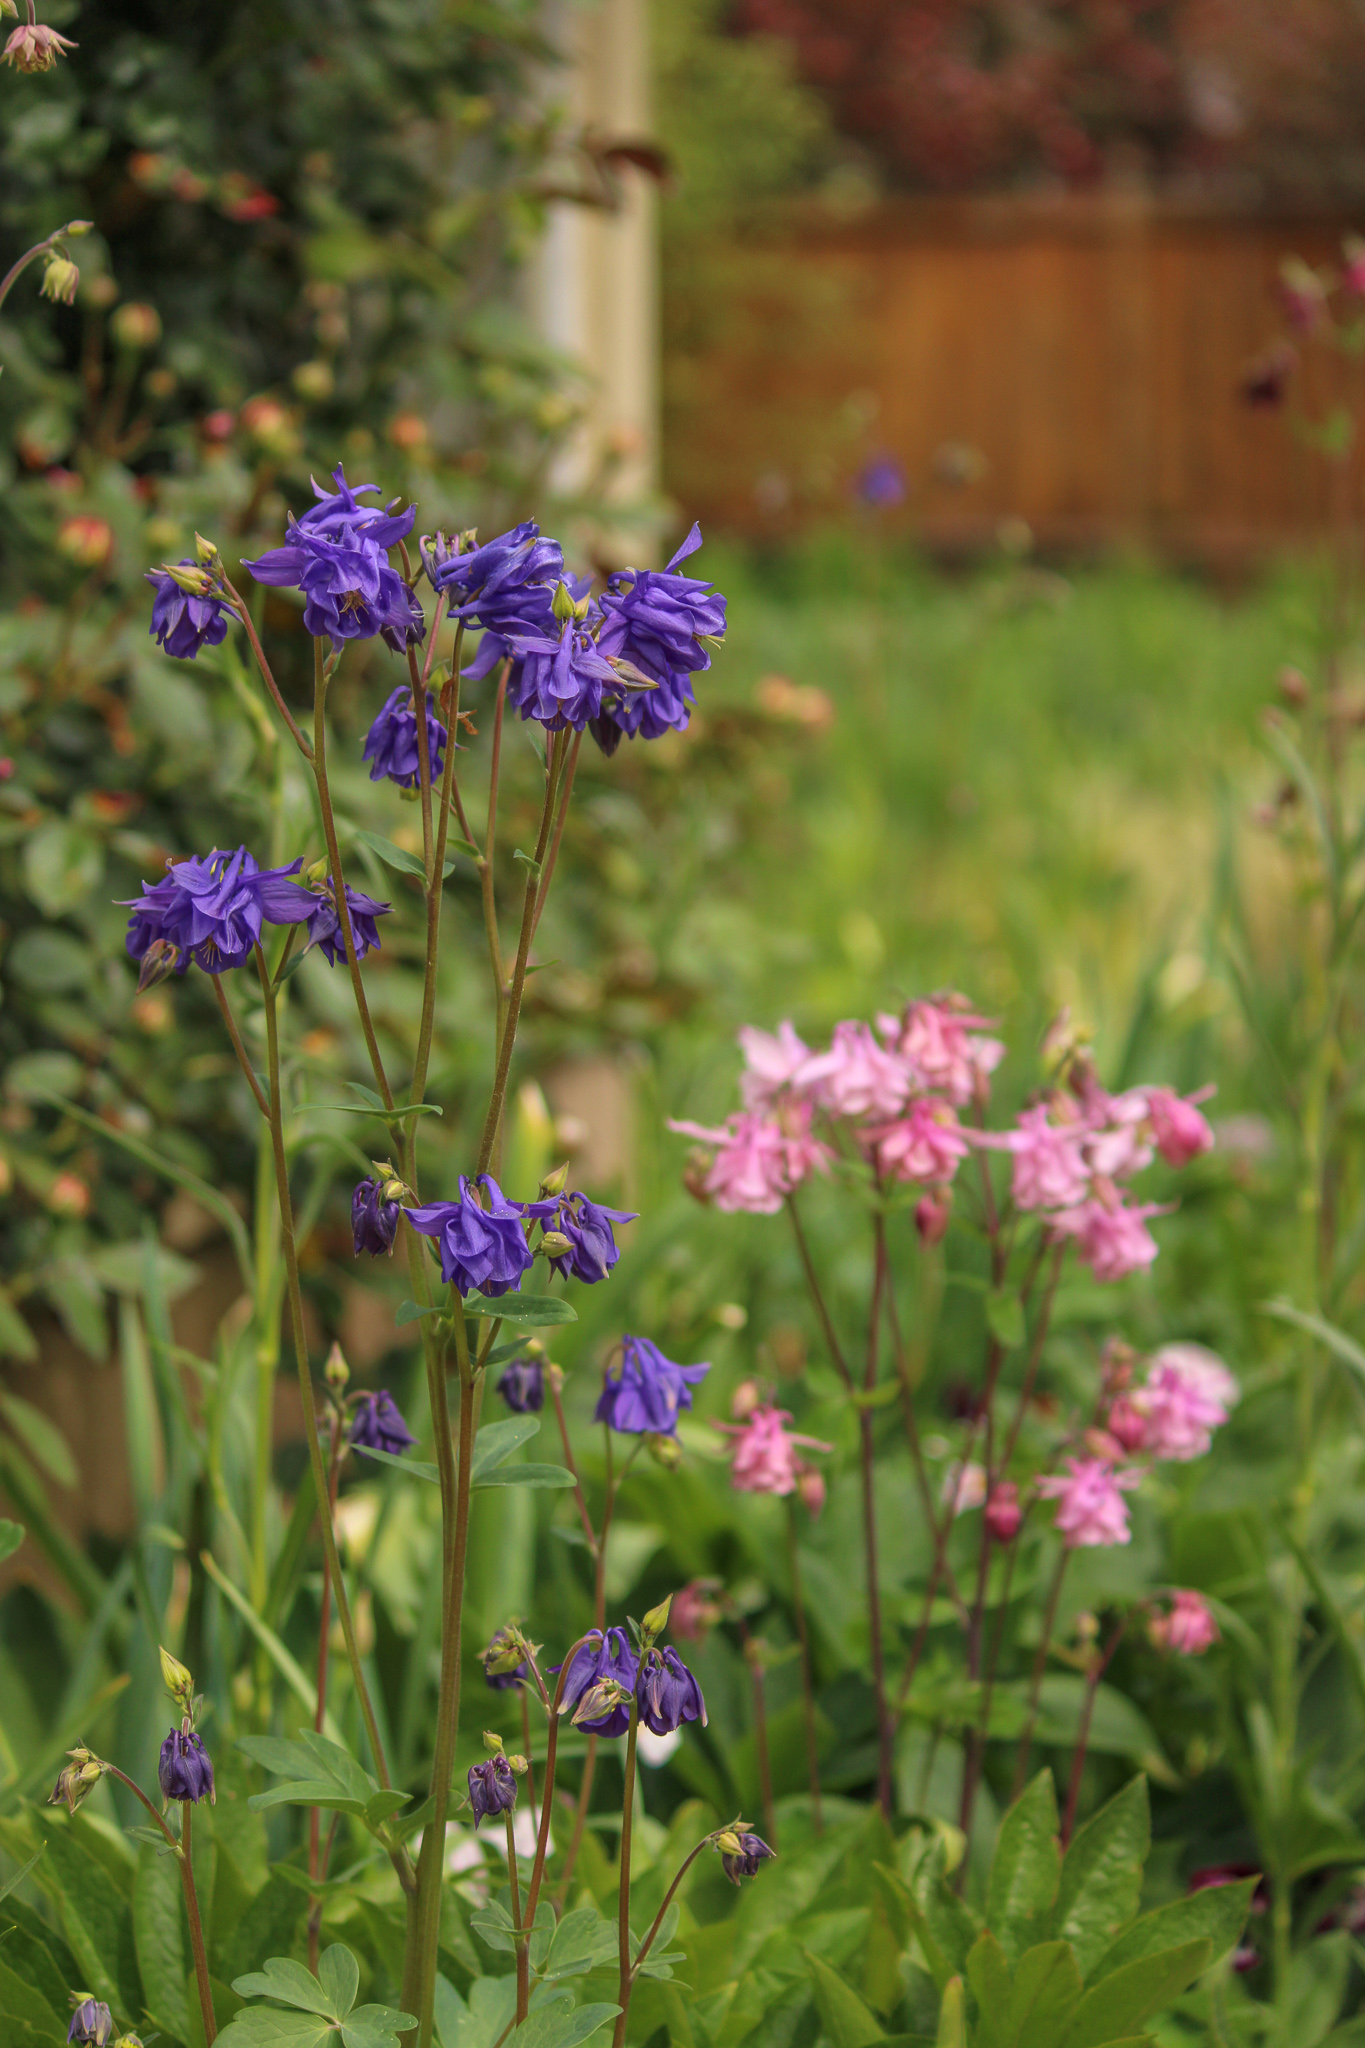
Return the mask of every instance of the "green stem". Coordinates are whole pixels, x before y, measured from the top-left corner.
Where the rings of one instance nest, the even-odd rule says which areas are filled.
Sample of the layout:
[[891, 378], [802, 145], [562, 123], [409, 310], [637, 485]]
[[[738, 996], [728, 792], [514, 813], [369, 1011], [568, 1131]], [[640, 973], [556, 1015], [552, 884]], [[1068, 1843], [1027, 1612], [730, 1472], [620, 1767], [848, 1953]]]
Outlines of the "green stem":
[[1024, 1788], [1030, 1757], [1033, 1734], [1037, 1719], [1042, 1684], [1062, 1587], [1071, 1552], [1065, 1545], [1061, 1552], [1048, 1595], [1041, 1635], [1031, 1674], [1030, 1689], [1025, 1725], [1019, 1740], [1011, 1798], [1016, 1800]]
[[1073, 1832], [1097, 1691], [1135, 1613], [1145, 1609], [1145, 1602], [1124, 1616], [1103, 1653], [1094, 1663], [1087, 1677], [1087, 1683], [1070, 1772], [1060, 1840], [1063, 1851], [1070, 1842]]
[[356, 948], [332, 806], [326, 766], [325, 707], [326, 683], [322, 640], [314, 638], [314, 738], [312, 761], [327, 847], [334, 899], [357, 1009], [377, 1085], [386, 1109], [393, 1109], [394, 1102], [368, 1008]]
[[814, 1831], [818, 1835], [823, 1834], [823, 1815], [819, 1776], [818, 1741], [809, 1632], [804, 1605], [794, 1494], [787, 1498], [789, 1558], [793, 1592], [793, 1604], [800, 1648], [806, 1746]]
[[623, 2048], [633, 1978], [629, 1918], [631, 1879], [631, 1856], [638, 1728], [638, 1700], [632, 1696], [624, 1766], [624, 1784], [620, 1846], [620, 1872], [618, 1906], [618, 1946], [619, 1960], [618, 2003], [621, 2009], [615, 2023], [612, 2048]]
[[249, 1085], [263, 1117], [269, 1118], [270, 1111], [268, 1102], [252, 1067], [221, 981], [220, 974], [209, 974], [215, 997], [240, 1067]]
[[554, 831], [537, 894], [533, 923], [533, 934], [538, 927], [555, 869], [569, 808], [583, 736], [581, 732], [575, 734], [570, 746], [567, 765], [563, 778]]
[[527, 2018], [529, 2006], [529, 1950], [521, 1913], [513, 1812], [510, 1808], [504, 1815], [505, 1825], [511, 1914], [514, 1934], [516, 1977], [516, 2022], [519, 2026]]
[[[428, 879], [426, 959], [421, 1016], [410, 1100], [421, 1103], [424, 1097], [434, 1026], [444, 867], [451, 803], [460, 685], [460, 669], [464, 624], [461, 620], [456, 633], [452, 682], [452, 711], [449, 727], [434, 845]], [[413, 1118], [409, 1139], [408, 1182], [416, 1192], [415, 1165], [416, 1135], [420, 1119]], [[421, 681], [422, 702], [426, 702], [426, 674]], [[435, 637], [435, 620], [432, 629], [433, 646]]]
[[506, 687], [509, 664], [504, 663], [496, 692], [491, 750], [488, 807], [484, 847], [478, 866], [481, 888], [483, 916], [495, 997], [495, 1061], [502, 1036], [505, 995], [505, 977], [497, 924], [494, 867], [502, 739]]
[[[280, 1066], [275, 998], [263, 953], [257, 945], [255, 955], [265, 1003], [271, 1110], [270, 1122], [281, 1225], [281, 1240], [306, 1437], [317, 1502], [324, 1503], [328, 1497], [328, 1482], [321, 1449], [307, 1347], [281, 1109]], [[325, 1557], [335, 1590], [353, 1680], [381, 1785], [389, 1790], [391, 1781], [361, 1661], [331, 1519], [325, 1513], [320, 1517]]]
[[494, 1085], [480, 1143], [476, 1173], [487, 1173], [501, 1123], [534, 926], [537, 891], [552, 822], [559, 779], [565, 755], [565, 733], [550, 735], [545, 782], [545, 795], [533, 862], [526, 876], [520, 937], [500, 1038]]
[[808, 1288], [819, 1318], [831, 1358], [847, 1390], [853, 1391], [852, 1376], [842, 1351], [819, 1281], [794, 1196], [789, 1194], [786, 1204]]
[[668, 1887], [656, 1916], [641, 1944], [633, 1965], [632, 1977], [637, 1975], [656, 1939], [668, 1910], [688, 1870], [701, 1852], [713, 1843], [714, 1837], [706, 1836], [691, 1850]]
[[314, 749], [296, 722], [284, 701], [267, 660], [248, 606], [225, 574], [222, 585], [234, 602], [235, 612], [245, 629], [261, 674], [274, 703], [304, 758], [311, 763], [314, 757]]
[[[316, 1686], [317, 1700], [314, 1723], [315, 1732], [321, 1735], [325, 1721], [328, 1683], [331, 1578], [325, 1554], [320, 1604]], [[324, 1512], [334, 1524], [341, 1460], [342, 1414], [337, 1410], [333, 1412], [328, 1470], [328, 1492]], [[308, 1926], [308, 1968], [315, 1972], [317, 1968], [323, 1898], [320, 1893], [310, 1903]], [[309, 1875], [316, 1880], [322, 1873], [320, 1850], [320, 1809], [314, 1806], [310, 1811], [309, 1846]]]
[[[22, 273], [33, 261], [51, 251], [62, 237], [71, 233], [74, 228], [84, 232], [91, 224], [87, 222], [69, 222], [32, 247], [20, 256], [0, 280], [0, 306], [2, 306], [10, 291]], [[31, 1], [28, 16], [30, 23], [35, 21]]]

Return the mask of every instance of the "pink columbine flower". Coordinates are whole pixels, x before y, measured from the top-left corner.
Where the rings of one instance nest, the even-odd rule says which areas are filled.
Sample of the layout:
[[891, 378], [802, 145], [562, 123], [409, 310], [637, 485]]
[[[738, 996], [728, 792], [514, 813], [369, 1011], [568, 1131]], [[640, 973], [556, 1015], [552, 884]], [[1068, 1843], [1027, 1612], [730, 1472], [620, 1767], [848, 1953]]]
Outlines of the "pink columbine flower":
[[1036, 1482], [1040, 1495], [1059, 1500], [1054, 1524], [1069, 1548], [1125, 1545], [1130, 1541], [1129, 1512], [1123, 1494], [1140, 1484], [1141, 1474], [1132, 1468], [1115, 1470], [1106, 1460], [1067, 1458], [1068, 1475], [1045, 1475]]
[[1184, 1463], [1203, 1455], [1210, 1449], [1212, 1431], [1223, 1424], [1241, 1394], [1236, 1380], [1216, 1354], [1199, 1344], [1183, 1342], [1162, 1347], [1152, 1358], [1145, 1384], [1131, 1395], [1132, 1406], [1145, 1421], [1144, 1449], [1157, 1458]]
[[829, 1452], [833, 1446], [807, 1436], [788, 1432], [784, 1426], [792, 1420], [790, 1413], [767, 1404], [756, 1407], [742, 1424], [712, 1424], [733, 1438], [730, 1446], [732, 1483], [737, 1490], [786, 1496], [797, 1490], [800, 1473], [797, 1447]]
[[1051, 1225], [1058, 1234], [1075, 1237], [1080, 1258], [1091, 1267], [1097, 1281], [1114, 1282], [1153, 1263], [1159, 1248], [1146, 1227], [1146, 1218], [1161, 1212], [1161, 1204], [1139, 1204], [1127, 1206], [1116, 1200], [1112, 1205], [1095, 1198], [1055, 1214]]
[[958, 1107], [970, 1101], [1004, 1056], [1006, 1048], [1001, 1041], [979, 1034], [988, 1020], [974, 1014], [964, 996], [952, 994], [910, 1003], [901, 1018], [882, 1014], [877, 1022], [887, 1043], [909, 1063], [917, 1086], [939, 1094]]
[[991, 1491], [986, 1504], [984, 1521], [991, 1538], [998, 1543], [1007, 1544], [1013, 1541], [1022, 1523], [1023, 1514], [1016, 1482], [1000, 1481]]
[[866, 1023], [848, 1020], [836, 1024], [828, 1051], [812, 1055], [792, 1076], [795, 1088], [810, 1090], [816, 1100], [835, 1115], [854, 1117], [873, 1115], [883, 1118], [894, 1117], [902, 1107], [910, 1090], [911, 1076], [906, 1060], [880, 1046]]
[[983, 1506], [987, 1494], [987, 1478], [983, 1467], [975, 1461], [951, 1464], [945, 1473], [941, 1489], [941, 1499], [946, 1506], [951, 1501], [954, 1517]]
[[1201, 1655], [1220, 1639], [1220, 1632], [1208, 1603], [1197, 1591], [1183, 1589], [1175, 1591], [1169, 1613], [1152, 1615], [1148, 1625], [1149, 1638], [1157, 1648], [1189, 1656]]
[[1146, 1446], [1148, 1431], [1148, 1420], [1134, 1405], [1128, 1395], [1122, 1393], [1111, 1405], [1105, 1424], [1106, 1432], [1123, 1453], [1130, 1456]]
[[1065, 1209], [1084, 1202], [1089, 1188], [1090, 1174], [1084, 1151], [1086, 1127], [1082, 1122], [1057, 1124], [1050, 1120], [1048, 1106], [1043, 1104], [1021, 1111], [1017, 1128], [996, 1141], [1013, 1154], [1012, 1194], [1020, 1210]]
[[814, 1171], [825, 1171], [830, 1157], [828, 1149], [810, 1134], [811, 1111], [808, 1105], [790, 1105], [776, 1119], [754, 1110], [732, 1116], [724, 1126], [711, 1128], [684, 1120], [670, 1121], [670, 1130], [717, 1147], [702, 1184], [704, 1192], [721, 1211], [766, 1214], [779, 1212], [786, 1197]]
[[790, 1021], [782, 1021], [774, 1035], [746, 1025], [738, 1032], [738, 1041], [745, 1060], [745, 1071], [741, 1078], [741, 1091], [745, 1107], [752, 1110], [767, 1108], [779, 1094], [790, 1086], [796, 1073], [811, 1056], [811, 1050], [796, 1033]]
[[894, 1121], [869, 1129], [866, 1134], [878, 1175], [884, 1180], [943, 1184], [951, 1180], [970, 1147], [954, 1110], [948, 1105], [921, 1097], [911, 1102], [904, 1115]]
[[1157, 1147], [1163, 1159], [1178, 1169], [1214, 1146], [1214, 1132], [1195, 1104], [1213, 1091], [1201, 1090], [1194, 1096], [1182, 1098], [1169, 1088], [1155, 1087], [1146, 1090], [1147, 1105]]
[[1146, 1167], [1152, 1160], [1153, 1148], [1149, 1132], [1149, 1110], [1146, 1090], [1130, 1090], [1118, 1096], [1108, 1096], [1096, 1087], [1090, 1093], [1090, 1112], [1094, 1125], [1086, 1144], [1086, 1155], [1092, 1173], [1110, 1179], [1127, 1178]]

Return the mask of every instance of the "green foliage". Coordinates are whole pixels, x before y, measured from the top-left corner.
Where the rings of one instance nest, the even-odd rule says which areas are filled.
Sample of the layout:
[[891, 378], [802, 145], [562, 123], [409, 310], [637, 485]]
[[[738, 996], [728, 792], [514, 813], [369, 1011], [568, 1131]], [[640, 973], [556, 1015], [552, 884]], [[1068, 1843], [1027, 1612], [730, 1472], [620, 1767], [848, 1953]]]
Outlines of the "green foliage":
[[261, 1970], [235, 1979], [233, 1989], [242, 1999], [271, 1998], [287, 2009], [245, 2007], [218, 2038], [229, 2048], [319, 2048], [330, 2037], [339, 2039], [343, 2048], [396, 2048], [398, 2033], [416, 2025], [414, 2016], [379, 2004], [355, 2005], [360, 1981], [359, 1965], [350, 1950], [338, 1942], [322, 1953], [316, 1975], [289, 1959], [272, 1957]]

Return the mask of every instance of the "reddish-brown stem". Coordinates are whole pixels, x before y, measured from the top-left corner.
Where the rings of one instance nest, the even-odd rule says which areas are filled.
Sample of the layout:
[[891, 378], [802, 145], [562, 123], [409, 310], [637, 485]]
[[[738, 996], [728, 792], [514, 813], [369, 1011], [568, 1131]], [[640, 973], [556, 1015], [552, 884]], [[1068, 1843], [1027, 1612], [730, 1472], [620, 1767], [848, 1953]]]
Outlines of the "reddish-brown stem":
[[794, 1611], [800, 1647], [807, 1759], [812, 1805], [813, 1828], [817, 1835], [823, 1833], [823, 1812], [819, 1778], [818, 1745], [812, 1664], [808, 1625], [804, 1606], [794, 1494], [788, 1496], [788, 1535]]
[[1046, 1605], [1041, 1635], [1030, 1678], [1030, 1690], [1025, 1725], [1020, 1737], [1017, 1753], [1011, 1799], [1017, 1799], [1024, 1786], [1029, 1763], [1034, 1729], [1037, 1721], [1040, 1695], [1062, 1587], [1071, 1552], [1069, 1548], [1063, 1547], [1055, 1570]]
[[794, 1196], [788, 1195], [786, 1204], [808, 1288], [818, 1315], [831, 1359], [847, 1390], [853, 1392], [853, 1380], [841, 1347], [819, 1282]]
[[532, 931], [533, 937], [541, 918], [553, 876], [567, 817], [583, 735], [576, 732], [570, 747], [554, 831], [537, 895]]
[[497, 924], [494, 865], [500, 776], [501, 747], [508, 666], [504, 663], [496, 691], [491, 748], [487, 821], [483, 851], [479, 866], [484, 923], [495, 995], [495, 1054], [501, 1042], [504, 1008], [504, 970]]
[[533, 1812], [536, 1807], [534, 1773], [531, 1758], [531, 1741], [529, 1701], [524, 1685], [518, 1687], [521, 1698], [521, 1711], [523, 1742], [523, 1753], [527, 1761], [526, 1784], [527, 1803]]
[[207, 2048], [212, 2048], [217, 2032], [209, 1975], [206, 1950], [192, 1866], [192, 1823], [193, 1803], [182, 1800], [182, 1826], [180, 1846], [180, 1868], [196, 1974], [202, 2021]]
[[523, 1933], [513, 1813], [509, 1808], [504, 1817], [511, 1914], [514, 1934], [516, 1981], [516, 2017], [518, 2025], [526, 2019], [529, 2007], [529, 1962], [528, 1943]]
[[321, 640], [314, 639], [314, 748], [312, 761], [326, 843], [336, 911], [357, 1010], [379, 1093], [387, 1110], [395, 1106], [372, 1022], [359, 965], [327, 775], [325, 721], [326, 674]]
[[241, 1070], [249, 1085], [262, 1115], [269, 1119], [269, 1103], [251, 1065], [219, 974], [209, 974], [216, 1000]]
[[558, 1729], [567, 1674], [577, 1652], [590, 1639], [584, 1635], [573, 1644], [561, 1664], [554, 1696], [550, 1704], [547, 1740], [546, 1773], [541, 1805], [535, 1857], [527, 1897], [526, 1919], [528, 1924], [533, 1925], [538, 1904], [548, 1849], [551, 1809], [555, 1785]]
[[246, 603], [229, 579], [224, 574], [223, 586], [233, 600], [235, 614], [244, 626], [261, 674], [274, 703], [304, 758], [312, 762], [315, 750], [296, 722], [284, 701], [274, 678]]
[[1077, 1740], [1073, 1754], [1061, 1833], [1061, 1844], [1064, 1850], [1072, 1837], [1097, 1690], [1138, 1608], [1125, 1615], [1111, 1637], [1109, 1644], [1090, 1670], [1078, 1728]]
[[620, 2010], [616, 2018], [613, 2036], [613, 2048], [624, 2048], [633, 1978], [629, 1920], [634, 1802], [638, 1729], [638, 1700], [632, 1695], [623, 1774], [624, 1780], [620, 1850], [618, 1902], [618, 2003]]
[[[876, 1530], [874, 1417], [870, 1406], [864, 1405], [859, 1414], [862, 1496], [869, 1624], [875, 1702], [878, 1724], [878, 1799], [889, 1822], [892, 1814], [893, 1725], [887, 1702]], [[874, 1277], [864, 1391], [870, 1393], [875, 1385], [883, 1273], [880, 1267]]]

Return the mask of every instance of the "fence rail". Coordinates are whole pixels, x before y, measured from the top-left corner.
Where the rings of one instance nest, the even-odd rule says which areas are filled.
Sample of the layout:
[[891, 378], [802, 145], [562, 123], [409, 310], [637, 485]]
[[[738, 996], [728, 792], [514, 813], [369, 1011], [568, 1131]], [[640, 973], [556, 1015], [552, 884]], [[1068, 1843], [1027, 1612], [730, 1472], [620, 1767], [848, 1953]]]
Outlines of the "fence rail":
[[[1350, 221], [1263, 216], [1120, 193], [1081, 197], [895, 203], [846, 222], [810, 212], [726, 254], [722, 301], [703, 319], [677, 323], [665, 367], [666, 482], [691, 515], [743, 533], [781, 533], [846, 507], [852, 478], [871, 449], [893, 452], [912, 483], [901, 518], [934, 546], [978, 545], [1006, 519], [1025, 520], [1042, 542], [1080, 546], [1130, 541], [1197, 558], [1262, 552], [1325, 530], [1334, 486], [1328, 467], [1278, 413], [1250, 413], [1237, 391], [1248, 364], [1281, 329], [1273, 286], [1285, 254], [1332, 263]], [[1334, 403], [1333, 371], [1309, 361], [1299, 387], [1311, 413]]]

